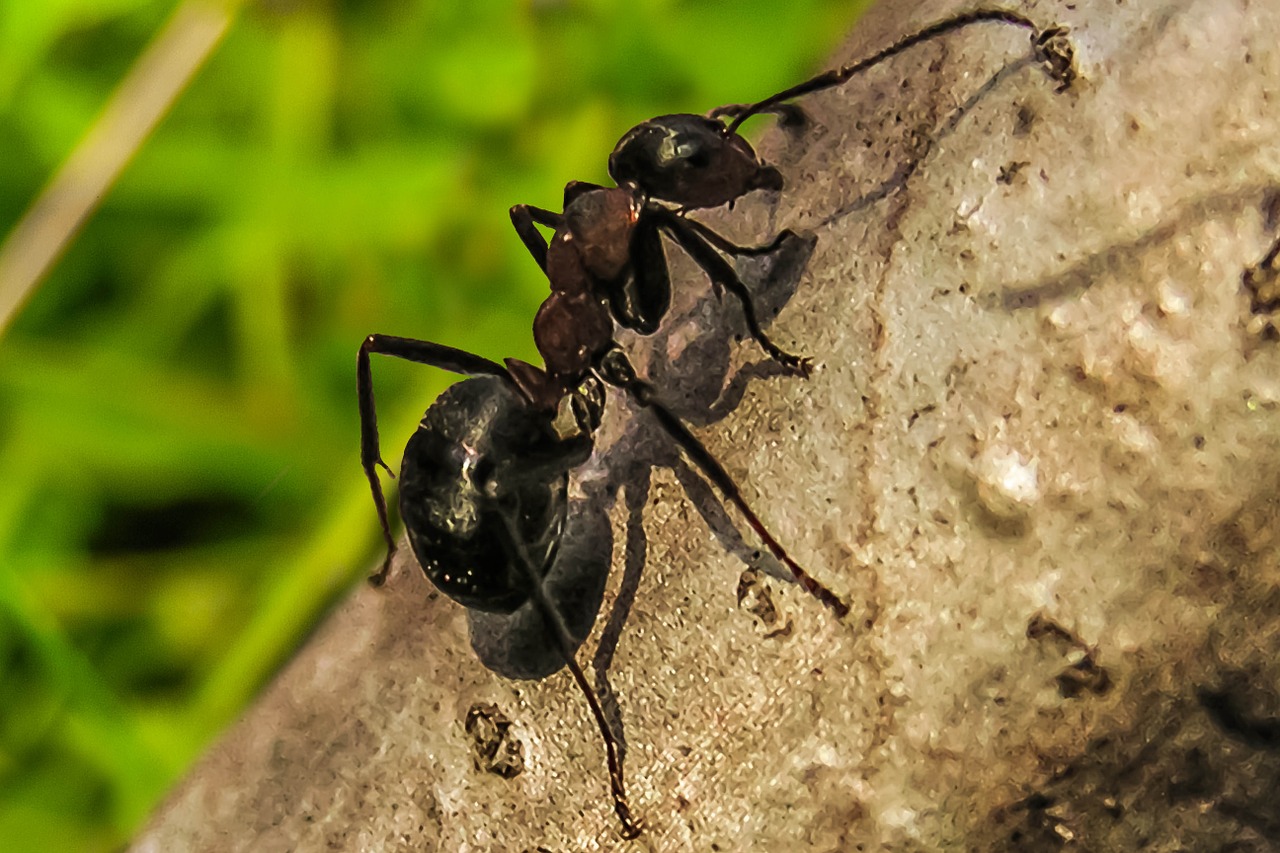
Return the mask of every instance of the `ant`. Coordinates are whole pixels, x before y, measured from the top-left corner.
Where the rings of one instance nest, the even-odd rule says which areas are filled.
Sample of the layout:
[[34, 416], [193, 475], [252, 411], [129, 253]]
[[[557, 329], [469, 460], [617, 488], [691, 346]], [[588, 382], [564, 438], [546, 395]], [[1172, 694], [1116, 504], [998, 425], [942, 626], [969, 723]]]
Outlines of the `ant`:
[[[471, 610], [507, 615], [531, 603], [586, 699], [604, 742], [614, 808], [628, 839], [641, 833], [627, 802], [617, 740], [574, 654], [578, 645], [544, 581], [558, 555], [568, 515], [568, 476], [591, 456], [609, 385], [622, 390], [634, 405], [649, 411], [683, 452], [742, 515], [772, 553], [806, 591], [842, 619], [850, 611], [847, 604], [793, 560], [743, 498], [734, 480], [680, 419], [660, 403], [655, 388], [640, 378], [614, 339], [614, 323], [647, 336], [657, 330], [670, 305], [671, 287], [662, 241], [665, 233], [706, 272], [716, 293], [728, 289], [741, 303], [751, 337], [783, 368], [807, 376], [811, 361], [779, 349], [761, 329], [748, 291], [724, 256], [762, 255], [774, 250], [793, 233], [785, 230], [766, 246], [738, 247], [685, 213], [728, 204], [756, 190], [781, 190], [782, 174], [762, 161], [736, 129], [751, 116], [771, 112], [792, 125], [801, 114], [788, 100], [841, 85], [862, 71], [924, 41], [975, 23], [995, 22], [1032, 30], [1035, 52], [1064, 90], [1074, 77], [1071, 47], [1062, 28], [1038, 29], [1032, 20], [1006, 10], [978, 9], [934, 24], [862, 61], [818, 76], [754, 104], [725, 106], [706, 115], [669, 115], [647, 121], [625, 133], [608, 160], [614, 188], [578, 182], [566, 185], [563, 213], [521, 204], [510, 209], [515, 231], [549, 279], [551, 292], [533, 319], [533, 337], [545, 367], [509, 358], [502, 364], [443, 344], [386, 335], [369, 335], [359, 349], [357, 368], [362, 465], [370, 484], [388, 553], [372, 584], [384, 582], [396, 547], [376, 466], [392, 473], [380, 455], [369, 355], [387, 355], [466, 375], [431, 405], [406, 447], [401, 470], [400, 508], [411, 546], [425, 575], [444, 593]], [[548, 242], [535, 226], [555, 229]]]

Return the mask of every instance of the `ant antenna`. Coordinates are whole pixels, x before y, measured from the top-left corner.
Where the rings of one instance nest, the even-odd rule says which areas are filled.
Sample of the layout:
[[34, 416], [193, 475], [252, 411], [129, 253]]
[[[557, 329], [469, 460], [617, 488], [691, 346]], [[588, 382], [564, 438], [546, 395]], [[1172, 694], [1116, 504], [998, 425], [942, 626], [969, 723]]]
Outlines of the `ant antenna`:
[[727, 127], [726, 133], [733, 134], [747, 118], [766, 112], [776, 112], [780, 104], [793, 98], [841, 85], [863, 71], [918, 44], [948, 32], [974, 24], [987, 22], [1007, 24], [1032, 30], [1036, 52], [1046, 64], [1051, 75], [1060, 82], [1059, 91], [1066, 89], [1075, 78], [1071, 48], [1064, 38], [1066, 29], [1057, 26], [1041, 32], [1035, 22], [1015, 12], [998, 9], [977, 9], [933, 24], [861, 61], [823, 74], [789, 88], [753, 105], [749, 105], [739, 112]]

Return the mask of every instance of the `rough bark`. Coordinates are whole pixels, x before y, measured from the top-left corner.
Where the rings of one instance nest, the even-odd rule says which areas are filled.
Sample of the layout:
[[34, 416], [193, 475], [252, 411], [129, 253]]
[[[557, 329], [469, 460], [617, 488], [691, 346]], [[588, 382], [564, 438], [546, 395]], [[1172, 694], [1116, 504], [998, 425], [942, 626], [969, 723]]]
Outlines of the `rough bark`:
[[[716, 302], [687, 264], [677, 263], [678, 316], [656, 340], [627, 342], [797, 558], [853, 605], [842, 623], [791, 583], [754, 580], [740, 607], [734, 592], [758, 542], [675, 455], [651, 420], [612, 398], [601, 448], [577, 479], [579, 536], [616, 544], [603, 610], [580, 657], [606, 675], [625, 737], [629, 793], [646, 829], [635, 850], [1045, 850], [1266, 850], [1280, 838], [1280, 505], [1280, 388], [1273, 270], [1258, 266], [1280, 231], [1280, 4], [1274, 0], [1079, 0], [1028, 4], [1034, 19], [1070, 26], [1080, 80], [1061, 95], [1031, 60], [1023, 32], [987, 25], [947, 36], [806, 104], [815, 124], [799, 136], [775, 132], [764, 147], [789, 182], [782, 194], [748, 199], [713, 222], [744, 243], [789, 226], [817, 237], [806, 266], [803, 244], [746, 271], [780, 311], [769, 331], [781, 345], [815, 356], [821, 367], [807, 382], [768, 370], [751, 341], [735, 342], [736, 304]], [[463, 613], [402, 560], [385, 589], [358, 588], [236, 727], [205, 758], [138, 839], [135, 850], [623, 850], [611, 811], [599, 737], [567, 672], [538, 681], [507, 681], [476, 662]], [[861, 56], [970, 3], [884, 4], [865, 18], [840, 58]], [[492, 704], [511, 721], [496, 767], [514, 777], [477, 769], [465, 719], [476, 704]]]

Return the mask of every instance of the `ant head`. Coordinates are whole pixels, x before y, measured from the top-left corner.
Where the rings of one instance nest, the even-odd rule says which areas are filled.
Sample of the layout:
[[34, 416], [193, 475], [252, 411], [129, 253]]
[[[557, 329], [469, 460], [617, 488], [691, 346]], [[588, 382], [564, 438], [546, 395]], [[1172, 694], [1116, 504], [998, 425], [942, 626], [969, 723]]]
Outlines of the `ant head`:
[[609, 173], [615, 182], [633, 184], [651, 197], [687, 208], [704, 208], [722, 205], [756, 189], [782, 189], [782, 178], [776, 169], [761, 163], [745, 139], [727, 129], [720, 121], [693, 114], [679, 114], [659, 117], [640, 124], [623, 136], [610, 156]]

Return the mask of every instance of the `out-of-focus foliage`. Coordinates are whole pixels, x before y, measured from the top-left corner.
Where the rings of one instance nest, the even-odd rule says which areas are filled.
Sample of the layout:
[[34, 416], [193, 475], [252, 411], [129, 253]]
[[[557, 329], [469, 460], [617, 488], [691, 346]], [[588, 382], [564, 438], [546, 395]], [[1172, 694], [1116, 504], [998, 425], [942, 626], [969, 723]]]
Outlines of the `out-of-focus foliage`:
[[[618, 0], [427, 2], [423, 0], [266, 0], [242, 7], [226, 39], [143, 148], [0, 343], [0, 850], [104, 850], [118, 847], [214, 735], [233, 718], [334, 599], [372, 565], [379, 551], [377, 524], [357, 459], [354, 358], [360, 339], [372, 331], [438, 340], [490, 356], [535, 358], [528, 327], [547, 286], [508, 224], [507, 207], [521, 201], [554, 208], [568, 179], [603, 181], [607, 153], [628, 126], [650, 116], [755, 99], [799, 80], [818, 67], [862, 4], [852, 0], [795, 0], [779, 4]], [[92, 124], [112, 90], [175, 8], [174, 0], [13, 0], [0, 6], [0, 232], [7, 232]], [[393, 460], [428, 401], [451, 377], [382, 359], [375, 367], [387, 457]]]

